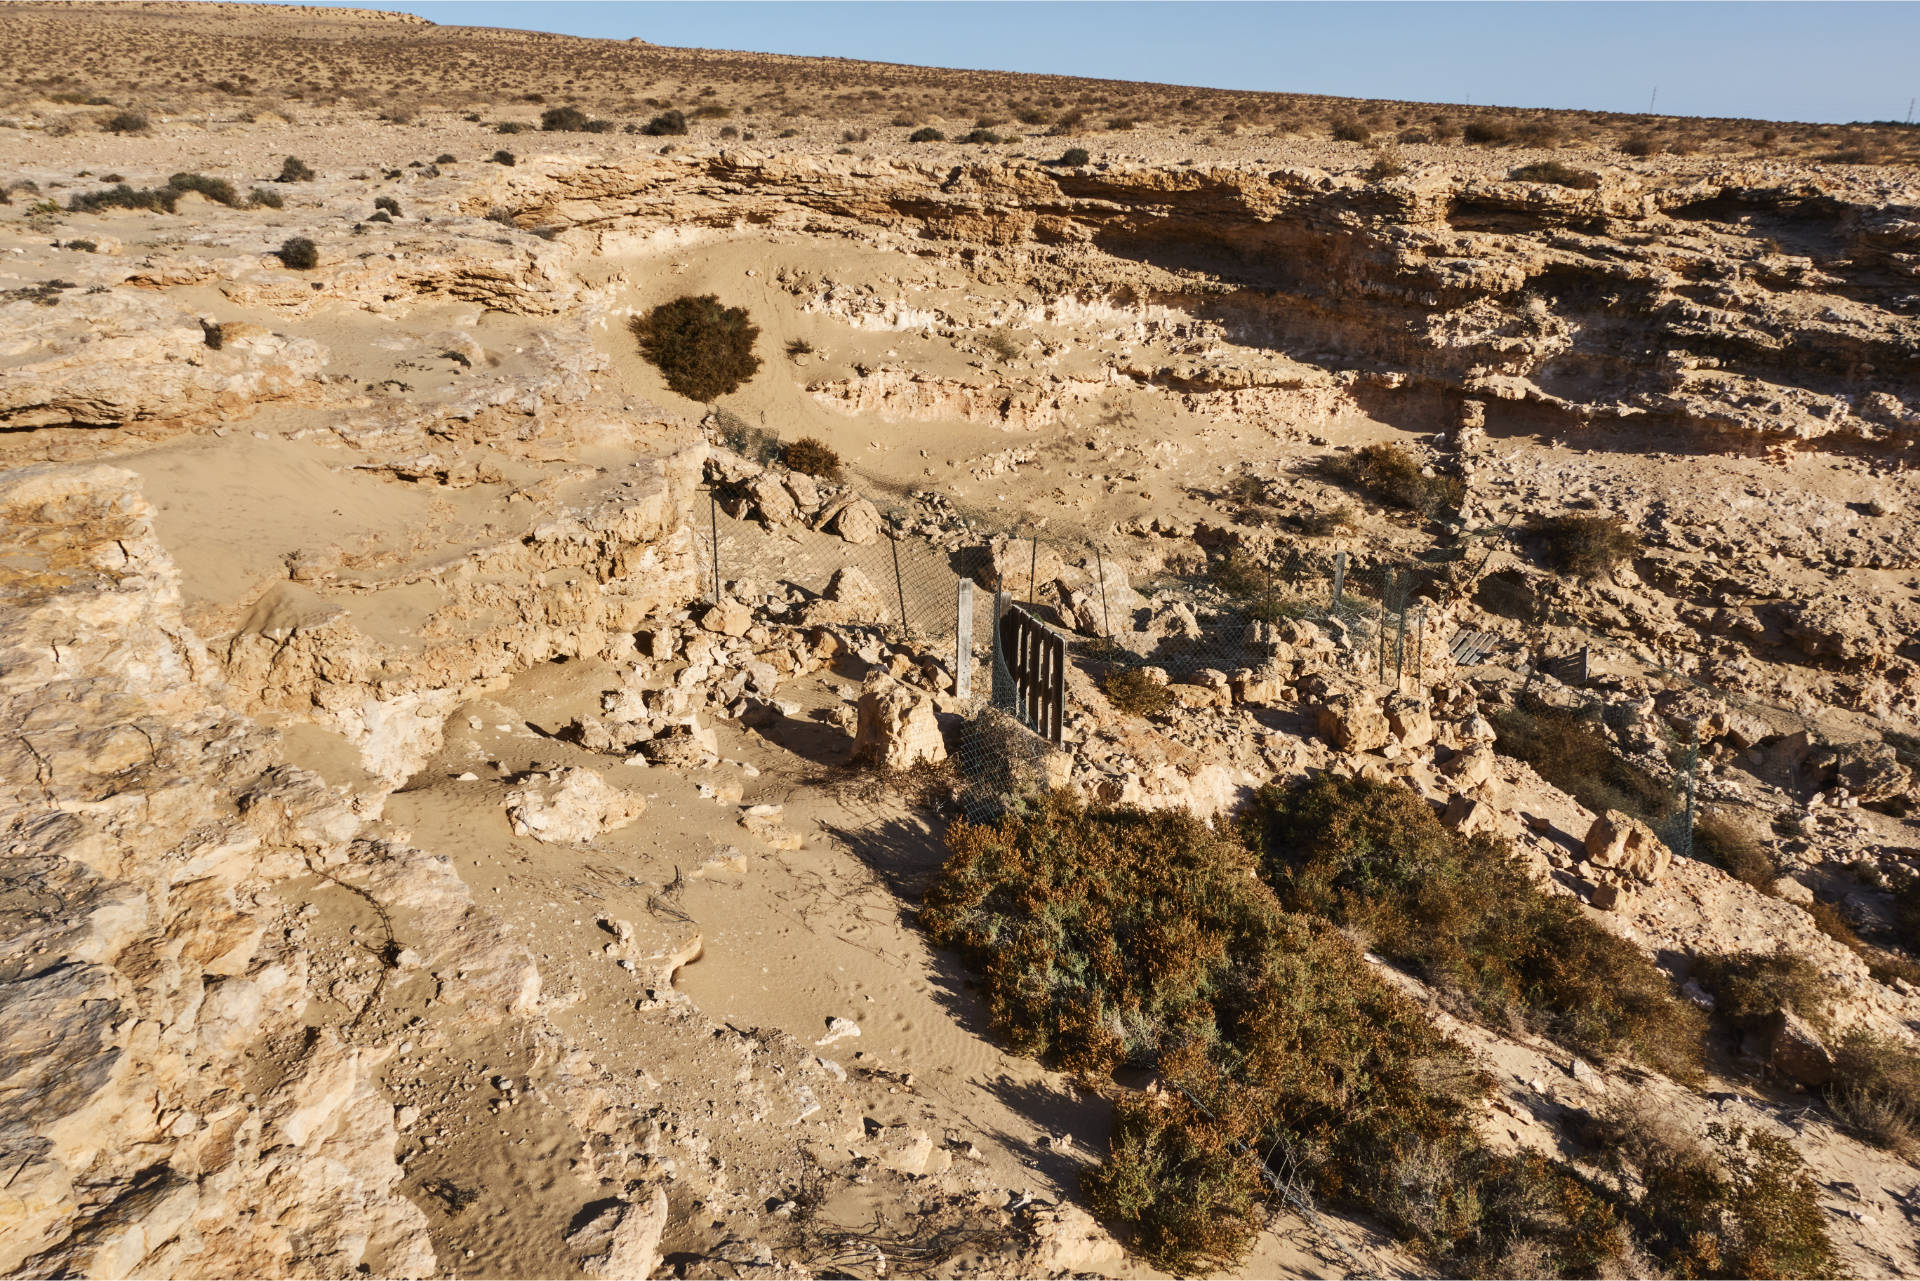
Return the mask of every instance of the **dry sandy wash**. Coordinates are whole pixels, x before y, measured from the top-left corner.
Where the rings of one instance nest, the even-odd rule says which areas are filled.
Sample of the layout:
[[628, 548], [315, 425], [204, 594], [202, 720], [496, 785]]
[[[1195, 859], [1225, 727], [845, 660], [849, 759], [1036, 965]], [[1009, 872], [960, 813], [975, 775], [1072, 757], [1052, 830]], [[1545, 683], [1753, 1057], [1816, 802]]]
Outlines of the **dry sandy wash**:
[[[823, 573], [901, 509], [908, 544], [1027, 590], [1061, 624], [1088, 627], [1087, 539], [1122, 583], [1172, 582], [1231, 555], [1386, 566], [1461, 547], [1403, 697], [1385, 703], [1340, 629], [1301, 622], [1246, 671], [1172, 670], [1175, 710], [1149, 719], [1117, 710], [1079, 668], [1052, 780], [1091, 798], [1225, 815], [1257, 784], [1328, 769], [1407, 782], [1457, 823], [1506, 834], [1537, 875], [1683, 979], [1702, 951], [1789, 946], [1840, 994], [1833, 1021], [1916, 1046], [1916, 963], [1891, 890], [1920, 870], [1920, 484], [1920, 202], [1911, 132], [1337, 101], [718, 53], [467, 29], [346, 10], [10, 4], [0, 14], [0, 1273], [39, 1276], [664, 1276], [1153, 1275], [1083, 1207], [1078, 1176], [1106, 1153], [1109, 1094], [1008, 1052], [957, 958], [929, 945], [915, 907], [942, 859], [940, 790], [846, 763], [856, 741], [896, 764], [944, 755], [963, 715], [943, 650], [866, 628], [893, 597]], [[1850, 1133], [1818, 1101], [1818, 1041], [1723, 1047], [1701, 1089], [1454, 1019], [1445, 997], [1398, 976], [1497, 1078], [1482, 1126], [1494, 1144], [1576, 1153], [1567, 1119], [1611, 1100], [1649, 1099], [1684, 1127], [1730, 1120], [1787, 1136], [1807, 1163], [1845, 1270], [1920, 1276], [1920, 1169]], [[1612, 866], [1586, 837], [1597, 816], [1491, 742], [1488, 720], [1543, 663], [1588, 648], [1586, 689], [1532, 677], [1569, 706], [1590, 698], [1654, 771], [1676, 731], [1701, 745], [1699, 803], [1763, 844], [1780, 878], [1751, 885], [1698, 858]], [[762, 368], [716, 408], [677, 397], [636, 350], [628, 317], [703, 292], [751, 311]], [[1243, 1276], [1412, 1275], [1426, 1265], [1371, 1221], [1280, 1207]], [[1465, 483], [1465, 504], [1437, 521], [1386, 506], [1331, 477], [1326, 461], [1382, 441]], [[1616, 514], [1641, 537], [1637, 556], [1588, 581], [1545, 570], [1528, 522], [1555, 513]], [[843, 495], [720, 447], [754, 435], [825, 440], [849, 466]], [[708, 610], [709, 479], [751, 495], [721, 519], [726, 602]], [[73, 204], [119, 183], [167, 192], [172, 211]], [[1212, 623], [1124, 590], [1144, 629]], [[571, 103], [612, 129], [543, 133], [540, 112]], [[1514, 177], [1556, 161], [1590, 186]], [[304, 236], [319, 260], [298, 271], [277, 251]], [[1470, 667], [1448, 652], [1460, 632], [1486, 633]], [[687, 133], [628, 130], [678, 109]], [[1010, 550], [1015, 529], [1064, 541]]]

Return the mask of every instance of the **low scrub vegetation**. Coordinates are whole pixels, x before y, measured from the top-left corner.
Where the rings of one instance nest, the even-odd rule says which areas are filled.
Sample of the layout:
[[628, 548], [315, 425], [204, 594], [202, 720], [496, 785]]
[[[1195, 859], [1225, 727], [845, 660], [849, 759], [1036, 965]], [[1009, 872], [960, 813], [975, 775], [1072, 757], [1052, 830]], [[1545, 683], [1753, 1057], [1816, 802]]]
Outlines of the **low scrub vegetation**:
[[654, 116], [640, 129], [640, 133], [646, 136], [673, 136], [686, 135], [689, 131], [687, 119], [684, 113], [676, 109], [670, 109]]
[[1658, 828], [1672, 821], [1683, 805], [1675, 788], [1621, 754], [1605, 724], [1593, 717], [1572, 714], [1551, 707], [1523, 704], [1494, 708], [1487, 714], [1495, 729], [1500, 752], [1530, 764], [1543, 779], [1569, 794], [1595, 815], [1617, 809]]
[[1539, 890], [1506, 842], [1484, 834], [1466, 837], [1441, 823], [1425, 800], [1401, 785], [1325, 776], [1296, 791], [1272, 784], [1260, 791], [1244, 820], [1248, 838], [1262, 854], [1261, 871], [1288, 909], [1337, 922], [1371, 940], [1375, 951], [1405, 965], [1494, 1028], [1527, 1027], [1593, 1058], [1628, 1054], [1677, 1078], [1697, 1076], [1704, 1022], [1691, 1006], [1674, 998], [1666, 977], [1633, 945], [1587, 918], [1573, 899]]
[[250, 193], [249, 201], [253, 206], [275, 209], [280, 209], [284, 207], [284, 197], [277, 191], [269, 187], [255, 186]]
[[738, 389], [758, 371], [761, 359], [753, 351], [759, 332], [744, 309], [723, 306], [715, 295], [682, 296], [632, 320], [630, 327], [647, 359], [659, 369], [672, 390], [691, 399], [708, 402]]
[[195, 173], [175, 173], [169, 180], [168, 186], [177, 191], [198, 193], [209, 200], [232, 207], [243, 207], [245, 202], [229, 181]]
[[836, 451], [819, 439], [812, 437], [805, 437], [787, 444], [782, 451], [781, 462], [790, 470], [827, 480], [837, 480], [841, 473], [841, 460]]
[[317, 267], [319, 261], [318, 248], [312, 240], [304, 237], [295, 237], [285, 240], [277, 252], [284, 265], [294, 270], [309, 270]]
[[1530, 531], [1540, 542], [1544, 561], [1551, 569], [1583, 578], [1592, 578], [1608, 572], [1641, 551], [1641, 538], [1617, 516], [1562, 514], [1536, 520]]
[[120, 183], [113, 187], [97, 191], [77, 194], [70, 198], [68, 208], [72, 212], [97, 212], [112, 209], [146, 210], [171, 213], [175, 211], [181, 193], [173, 187], [137, 189], [126, 183]]
[[1155, 680], [1139, 668], [1125, 667], [1109, 671], [1101, 680], [1101, 691], [1116, 709], [1136, 716], [1151, 717], [1164, 714], [1172, 704], [1172, 697], [1165, 684]]
[[285, 183], [311, 181], [317, 177], [316, 172], [298, 157], [288, 156], [284, 160], [278, 181]]
[[1858, 1029], [1842, 1039], [1834, 1051], [1834, 1076], [1824, 1093], [1837, 1118], [1870, 1143], [1893, 1151], [1909, 1162], [1920, 1160], [1920, 1055], [1891, 1039]]
[[[1594, 1154], [1574, 1166], [1531, 1150], [1498, 1155], [1480, 1141], [1473, 1121], [1489, 1086], [1463, 1050], [1364, 960], [1346, 928], [1312, 910], [1292, 911], [1287, 891], [1309, 881], [1329, 888], [1335, 918], [1369, 895], [1402, 906], [1455, 891], [1454, 875], [1405, 894], [1423, 857], [1459, 858], [1433, 848], [1431, 834], [1383, 864], [1359, 855], [1364, 841], [1400, 842], [1384, 829], [1356, 836], [1388, 797], [1344, 784], [1264, 799], [1253, 850], [1245, 828], [1216, 831], [1185, 812], [1089, 807], [1057, 792], [992, 825], [957, 822], [949, 831], [950, 858], [926, 897], [921, 918], [939, 945], [956, 949], [978, 975], [989, 1017], [1018, 1050], [1097, 1082], [1124, 1065], [1156, 1072], [1159, 1088], [1125, 1094], [1115, 1106], [1109, 1154], [1083, 1181], [1091, 1206], [1158, 1267], [1183, 1275], [1236, 1264], [1262, 1223], [1276, 1187], [1375, 1215], [1444, 1274], [1504, 1276], [1680, 1275], [1829, 1276], [1835, 1263], [1809, 1177], [1788, 1143], [1724, 1126], [1694, 1137], [1620, 1117], [1594, 1123]], [[1339, 825], [1343, 886], [1327, 876], [1326, 849], [1288, 863], [1280, 894], [1256, 874], [1274, 863], [1273, 838], [1324, 844], [1308, 827], [1326, 818]], [[1575, 951], [1566, 966], [1592, 964], [1594, 953]]]
[[147, 117], [142, 113], [131, 111], [123, 111], [110, 116], [103, 125], [104, 131], [120, 134], [141, 133], [148, 131], [150, 125]]
[[1746, 830], [1721, 814], [1709, 812], [1695, 820], [1692, 836], [1692, 849], [1695, 857], [1719, 867], [1741, 881], [1769, 896], [1776, 894], [1775, 883], [1779, 876], [1778, 864], [1762, 843]]
[[1330, 456], [1325, 467], [1334, 478], [1349, 483], [1385, 504], [1433, 516], [1458, 507], [1465, 497], [1465, 484], [1457, 477], [1442, 474], [1422, 466], [1408, 451], [1396, 444], [1389, 442], [1368, 445], [1350, 454]]
[[1559, 161], [1545, 161], [1518, 167], [1510, 172], [1509, 178], [1516, 181], [1548, 184], [1577, 189], [1597, 189], [1601, 184], [1600, 176], [1594, 172], [1567, 165]]
[[1742, 952], [1699, 958], [1692, 977], [1714, 996], [1714, 1015], [1737, 1030], [1749, 1030], [1781, 1011], [1791, 1011], [1817, 1028], [1828, 1027], [1834, 996], [1833, 985], [1811, 962], [1796, 954], [1782, 950], [1768, 953]]
[[941, 130], [928, 126], [915, 129], [908, 137], [908, 142], [914, 144], [946, 141], [946, 136]]

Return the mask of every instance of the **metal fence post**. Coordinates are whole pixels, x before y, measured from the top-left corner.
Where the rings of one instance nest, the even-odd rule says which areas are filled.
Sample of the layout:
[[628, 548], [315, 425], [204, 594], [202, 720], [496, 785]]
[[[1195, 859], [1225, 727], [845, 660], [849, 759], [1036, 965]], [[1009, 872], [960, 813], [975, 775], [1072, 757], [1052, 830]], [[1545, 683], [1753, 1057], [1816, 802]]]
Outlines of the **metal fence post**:
[[1337, 614], [1341, 603], [1348, 562], [1348, 552], [1342, 551], [1336, 555], [1330, 612]]
[[955, 652], [955, 684], [957, 696], [963, 699], [970, 698], [972, 663], [971, 645], [974, 583], [968, 578], [962, 577], [957, 580], [957, 618]]
[[903, 635], [911, 634], [898, 553], [899, 539], [897, 533], [890, 534], [889, 539], [896, 582], [896, 588], [900, 611], [900, 624]]
[[1031, 539], [1029, 596], [1029, 607], [1035, 606], [1037, 595], [1037, 534]]
[[713, 575], [713, 604], [718, 605], [721, 594], [721, 580], [717, 533], [717, 490], [709, 487], [710, 503], [710, 545]]
[[1010, 595], [1005, 590], [996, 591], [990, 628], [992, 665], [991, 680], [991, 701], [995, 707], [1011, 708], [1014, 696], [1010, 670], [1003, 648], [1001, 621], [1010, 604]]

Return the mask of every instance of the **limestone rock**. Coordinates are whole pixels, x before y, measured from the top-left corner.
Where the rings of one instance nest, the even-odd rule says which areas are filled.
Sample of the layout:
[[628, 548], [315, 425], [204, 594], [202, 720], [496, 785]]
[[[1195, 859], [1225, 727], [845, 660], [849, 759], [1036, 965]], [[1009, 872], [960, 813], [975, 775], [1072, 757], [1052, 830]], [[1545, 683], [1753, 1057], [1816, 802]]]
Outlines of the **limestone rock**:
[[947, 759], [947, 749], [941, 733], [933, 697], [877, 673], [865, 683], [857, 707], [857, 720], [852, 755], [854, 761], [872, 761], [889, 770], [907, 769], [922, 762], [937, 763]]
[[617, 1281], [650, 1278], [661, 1262], [661, 1243], [670, 1210], [664, 1189], [655, 1187], [650, 1195], [639, 1201], [618, 1201], [567, 1235], [566, 1244], [583, 1255], [579, 1264], [588, 1277]]
[[862, 545], [873, 542], [880, 535], [882, 524], [878, 511], [871, 502], [864, 499], [857, 499], [840, 509], [830, 522], [830, 528], [849, 544]]
[[1646, 882], [1656, 883], [1665, 876], [1672, 862], [1672, 855], [1664, 843], [1644, 822], [1616, 810], [1610, 810], [1594, 820], [1587, 833], [1584, 842], [1587, 858], [1596, 866], [1620, 871]]
[[744, 636], [754, 623], [752, 611], [744, 604], [730, 597], [722, 597], [717, 603], [710, 605], [702, 616], [701, 625], [707, 631], [731, 637]]
[[1750, 1056], [1763, 1062], [1799, 1084], [1818, 1088], [1832, 1080], [1834, 1065], [1830, 1051], [1812, 1027], [1792, 1011], [1780, 1010], [1769, 1016], [1743, 1037], [1743, 1048]]
[[507, 816], [514, 833], [554, 844], [588, 844], [603, 832], [624, 826], [645, 811], [644, 798], [609, 785], [597, 772], [569, 766], [551, 774], [534, 774], [525, 785], [508, 792], [505, 802]]
[[1430, 707], [1424, 700], [1401, 695], [1397, 695], [1386, 700], [1383, 710], [1393, 737], [1402, 747], [1411, 749], [1425, 746], [1434, 740], [1435, 727]]
[[1320, 734], [1337, 747], [1347, 752], [1369, 752], [1385, 746], [1392, 738], [1388, 720], [1378, 703], [1365, 694], [1355, 691], [1338, 691], [1329, 696], [1315, 708], [1316, 726]]

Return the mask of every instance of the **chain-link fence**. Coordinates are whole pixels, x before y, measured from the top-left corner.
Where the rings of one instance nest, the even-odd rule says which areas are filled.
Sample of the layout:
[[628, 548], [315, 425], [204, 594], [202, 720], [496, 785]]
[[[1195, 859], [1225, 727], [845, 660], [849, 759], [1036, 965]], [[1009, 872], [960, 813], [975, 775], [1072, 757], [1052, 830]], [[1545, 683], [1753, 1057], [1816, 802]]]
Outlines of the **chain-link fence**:
[[[1073, 669], [1098, 683], [1127, 668], [1156, 668], [1170, 680], [1209, 683], [1210, 676], [1257, 670], [1305, 623], [1330, 646], [1332, 665], [1383, 693], [1424, 689], [1438, 678], [1492, 661], [1510, 673], [1518, 661], [1509, 638], [1452, 626], [1447, 606], [1469, 590], [1478, 606], [1523, 622], [1522, 633], [1558, 636], [1555, 653], [1527, 652], [1521, 688], [1490, 711], [1501, 753], [1530, 762], [1541, 775], [1597, 813], [1614, 808], [1646, 821], [1677, 853], [1691, 854], [1705, 778], [1726, 764], [1796, 796], [1838, 785], [1865, 799], [1910, 781], [1920, 762], [1920, 742], [1812, 720], [1741, 696], [1659, 664], [1621, 659], [1622, 644], [1601, 644], [1535, 608], [1515, 575], [1483, 572], [1510, 532], [1499, 527], [1459, 536], [1416, 557], [1387, 559], [1332, 549], [1325, 539], [1175, 540], [1175, 555], [1140, 554], [1125, 534], [1103, 538], [996, 525], [994, 517], [964, 511], [945, 494], [826, 483], [765, 466], [780, 458], [777, 439], [734, 421], [719, 442], [744, 464], [713, 467], [704, 543], [709, 598], [736, 598], [776, 622], [833, 624], [851, 635], [862, 659], [942, 692], [960, 712], [953, 749], [968, 814], [988, 817], [1046, 784], [1053, 745], [1037, 735], [996, 640], [998, 610], [1016, 603], [1064, 637]], [[1589, 661], [1595, 651], [1611, 655], [1601, 668]]]

